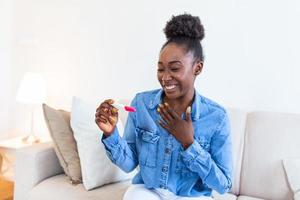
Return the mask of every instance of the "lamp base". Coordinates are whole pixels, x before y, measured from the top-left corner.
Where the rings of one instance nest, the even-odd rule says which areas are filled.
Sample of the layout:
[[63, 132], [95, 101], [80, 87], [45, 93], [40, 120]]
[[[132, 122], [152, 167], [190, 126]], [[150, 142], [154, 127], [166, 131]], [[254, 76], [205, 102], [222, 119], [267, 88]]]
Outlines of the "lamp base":
[[22, 137], [22, 142], [25, 143], [30, 144], [37, 143], [41, 142], [39, 141], [41, 140], [34, 135], [29, 135], [27, 136], [23, 138]]

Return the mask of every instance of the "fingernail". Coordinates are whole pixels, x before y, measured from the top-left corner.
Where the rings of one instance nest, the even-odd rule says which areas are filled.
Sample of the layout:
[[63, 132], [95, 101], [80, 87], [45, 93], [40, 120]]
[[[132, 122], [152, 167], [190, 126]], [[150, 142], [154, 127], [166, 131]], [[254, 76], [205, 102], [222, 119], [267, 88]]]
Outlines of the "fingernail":
[[118, 112], [118, 109], [116, 108], [112, 108], [112, 113], [114, 113], [114, 114]]
[[163, 104], [159, 104], [159, 108], [160, 106], [161, 108], [165, 106]]
[[191, 112], [191, 108], [190, 105], [187, 109], [187, 112], [190, 113]]
[[157, 111], [160, 112], [160, 108], [157, 108]]
[[169, 106], [169, 104], [167, 102], [163, 103], [167, 106]]

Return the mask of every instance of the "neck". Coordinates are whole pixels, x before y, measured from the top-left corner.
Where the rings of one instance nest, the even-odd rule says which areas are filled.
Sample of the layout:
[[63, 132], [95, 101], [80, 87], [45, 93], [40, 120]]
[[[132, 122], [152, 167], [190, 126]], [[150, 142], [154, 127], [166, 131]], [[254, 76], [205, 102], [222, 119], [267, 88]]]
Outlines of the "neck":
[[186, 111], [187, 107], [192, 105], [194, 98], [195, 94], [195, 90], [193, 87], [187, 94], [181, 97], [174, 99], [167, 99], [169, 98], [165, 95], [164, 94], [163, 101], [168, 103], [170, 106], [170, 107], [174, 109], [177, 114], [181, 114], [181, 113]]

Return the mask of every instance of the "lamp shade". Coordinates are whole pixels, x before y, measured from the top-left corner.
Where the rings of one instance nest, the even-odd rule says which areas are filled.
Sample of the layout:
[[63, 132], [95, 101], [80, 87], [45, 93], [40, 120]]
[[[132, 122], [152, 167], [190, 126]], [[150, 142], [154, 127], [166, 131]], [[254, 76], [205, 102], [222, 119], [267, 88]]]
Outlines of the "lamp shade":
[[41, 104], [45, 101], [46, 97], [46, 86], [45, 81], [41, 74], [27, 72], [24, 76], [20, 83], [17, 93], [16, 100], [19, 102], [29, 104]]

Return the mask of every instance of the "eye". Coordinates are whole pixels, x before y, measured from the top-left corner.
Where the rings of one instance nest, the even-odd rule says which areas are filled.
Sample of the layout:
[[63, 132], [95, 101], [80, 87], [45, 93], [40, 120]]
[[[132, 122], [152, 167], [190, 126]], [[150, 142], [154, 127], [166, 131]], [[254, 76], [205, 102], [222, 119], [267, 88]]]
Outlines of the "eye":
[[162, 72], [165, 71], [161, 68], [158, 68], [157, 70], [158, 72]]
[[179, 70], [179, 68], [170, 68], [172, 69], [170, 70], [175, 72]]

